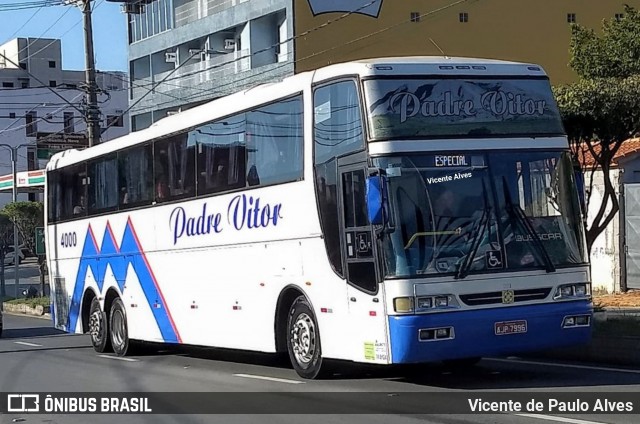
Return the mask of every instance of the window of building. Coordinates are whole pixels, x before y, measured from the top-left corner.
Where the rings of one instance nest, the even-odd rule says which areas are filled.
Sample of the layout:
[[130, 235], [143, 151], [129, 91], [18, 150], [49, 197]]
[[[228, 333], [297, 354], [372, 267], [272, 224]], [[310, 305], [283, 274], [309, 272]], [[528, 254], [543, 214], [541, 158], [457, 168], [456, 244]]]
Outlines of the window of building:
[[576, 23], [576, 14], [574, 13], [568, 13], [567, 16], [567, 22], [570, 23]]
[[48, 61], [49, 68], [56, 68], [56, 61]]
[[195, 196], [195, 144], [188, 145], [188, 139], [186, 134], [181, 134], [163, 140], [157, 141], [154, 146], [154, 183], [155, 201], [161, 202]]
[[38, 130], [37, 127], [37, 112], [35, 111], [31, 111], [25, 114], [25, 124], [26, 124], [25, 128], [26, 136], [31, 137], [35, 137]]
[[420, 22], [420, 13], [418, 12], [411, 12], [410, 17], [411, 22]]
[[27, 63], [21, 62], [23, 63], [19, 63], [20, 68], [24, 70], [27, 70]]
[[64, 126], [64, 132], [67, 133], [74, 133], [75, 131], [75, 124], [74, 113], [72, 112], [64, 112], [63, 116]]
[[25, 81], [21, 82], [21, 88], [29, 88], [29, 83], [28, 81]]
[[248, 186], [265, 185], [294, 181], [302, 179], [303, 165], [303, 112], [302, 97], [297, 97], [271, 104], [247, 113], [246, 135], [247, 143], [247, 182]]
[[469, 16], [467, 12], [463, 12], [459, 13], [459, 22], [462, 23], [467, 23], [469, 20]]
[[57, 82], [55, 80], [51, 80], [50, 82], [49, 80], [49, 86], [51, 87], [55, 87], [57, 86]]
[[153, 197], [153, 167], [152, 148], [150, 144], [123, 150], [118, 152], [119, 202], [120, 209], [151, 204]]
[[622, 20], [624, 18], [624, 14], [622, 13], [616, 13], [615, 16], [615, 20], [618, 21]]
[[9, 118], [12, 119], [13, 119], [17, 116], [16, 115], [14, 112], [10, 112], [9, 114]]
[[107, 115], [106, 121], [107, 127], [107, 128], [114, 127], [123, 127], [123, 116], [121, 115]]
[[3, 88], [12, 88], [14, 87], [14, 83], [12, 82], [3, 82], [2, 85]]
[[[128, 14], [129, 20], [128, 30], [130, 43], [134, 43], [157, 34], [173, 28], [173, 9], [172, 0], [156, 0], [150, 4], [145, 5], [141, 4], [135, 4], [125, 5], [133, 12]], [[182, 18], [190, 15], [182, 13]]]
[[118, 181], [118, 167], [117, 154], [113, 154], [91, 162], [88, 165], [88, 174], [89, 178], [88, 191], [88, 211], [90, 215], [116, 210], [118, 206], [118, 184], [115, 183]]

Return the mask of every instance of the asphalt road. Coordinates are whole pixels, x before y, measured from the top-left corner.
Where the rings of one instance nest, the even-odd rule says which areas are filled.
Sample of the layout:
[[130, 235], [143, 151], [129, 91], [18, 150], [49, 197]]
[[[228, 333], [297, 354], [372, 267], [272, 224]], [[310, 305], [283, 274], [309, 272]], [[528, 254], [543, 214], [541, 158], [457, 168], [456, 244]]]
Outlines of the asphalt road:
[[[302, 380], [289, 368], [270, 355], [197, 348], [146, 349], [141, 355], [122, 359], [96, 353], [91, 347], [87, 336], [63, 334], [52, 328], [49, 321], [36, 318], [5, 315], [5, 331], [0, 343], [0, 392], [71, 392], [78, 394], [85, 392], [255, 392], [272, 395], [279, 393], [294, 401], [320, 392], [348, 396], [362, 392], [380, 392], [388, 396], [404, 396], [408, 393], [427, 392], [436, 399], [462, 393], [475, 398], [486, 391], [529, 392], [545, 393], [554, 392], [590, 392], [605, 395], [610, 392], [636, 392], [634, 396], [640, 400], [640, 370], [547, 362], [530, 359], [484, 359], [478, 366], [465, 370], [453, 370], [437, 365], [420, 368], [357, 367], [350, 364], [336, 364], [338, 373], [328, 380], [316, 381]], [[12, 413], [0, 417], [0, 423], [22, 422], [27, 423], [198, 423], [213, 422], [236, 423], [360, 423], [364, 424], [445, 423], [449, 424], [490, 423], [541, 424], [555, 422], [570, 422], [576, 424], [607, 423], [629, 424], [638, 422], [638, 415], [573, 414], [499, 414], [413, 415], [395, 410], [395, 415], [384, 414], [350, 415], [240, 415], [36, 415]], [[336, 410], [336, 401], [325, 400], [320, 396], [315, 400], [328, 411]], [[379, 405], [370, 405], [375, 412], [387, 412]]]

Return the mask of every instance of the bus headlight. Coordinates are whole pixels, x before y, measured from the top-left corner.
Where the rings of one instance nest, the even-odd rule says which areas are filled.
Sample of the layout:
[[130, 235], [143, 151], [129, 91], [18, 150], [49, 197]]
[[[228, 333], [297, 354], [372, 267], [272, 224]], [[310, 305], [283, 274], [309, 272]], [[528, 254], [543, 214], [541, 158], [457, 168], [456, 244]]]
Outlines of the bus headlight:
[[409, 313], [414, 311], [414, 306], [413, 297], [399, 297], [394, 299], [393, 303], [395, 312], [402, 313]]
[[436, 308], [443, 307], [448, 307], [448, 296], [439, 296], [435, 298], [435, 306]]
[[591, 296], [590, 289], [590, 283], [576, 283], [574, 284], [567, 284], [559, 286], [555, 292], [554, 299], [558, 300], [560, 299], [583, 298], [587, 298]]
[[432, 308], [432, 298], [430, 297], [418, 297], [417, 300], [417, 308], [418, 310], [423, 309], [428, 309]]
[[438, 312], [444, 309], [459, 308], [459, 305], [454, 295], [433, 295], [429, 296], [418, 296], [415, 303], [416, 307], [415, 312], [417, 313], [434, 312]]

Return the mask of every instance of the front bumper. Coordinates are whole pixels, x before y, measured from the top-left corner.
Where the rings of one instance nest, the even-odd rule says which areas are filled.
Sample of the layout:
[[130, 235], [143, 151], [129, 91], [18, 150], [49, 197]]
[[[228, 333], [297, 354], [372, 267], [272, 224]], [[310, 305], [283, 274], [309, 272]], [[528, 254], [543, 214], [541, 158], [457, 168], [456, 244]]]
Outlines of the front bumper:
[[[561, 327], [566, 315], [592, 315], [592, 305], [589, 300], [576, 301], [524, 306], [504, 307], [489, 309], [404, 316], [389, 316], [389, 322], [392, 363], [409, 363], [430, 362], [471, 357], [501, 356], [553, 348], [587, 344], [591, 338], [591, 326], [566, 328]], [[527, 320], [527, 332], [518, 334], [495, 335], [495, 322]], [[419, 329], [453, 327], [455, 336], [451, 339], [423, 341], [419, 340]]]

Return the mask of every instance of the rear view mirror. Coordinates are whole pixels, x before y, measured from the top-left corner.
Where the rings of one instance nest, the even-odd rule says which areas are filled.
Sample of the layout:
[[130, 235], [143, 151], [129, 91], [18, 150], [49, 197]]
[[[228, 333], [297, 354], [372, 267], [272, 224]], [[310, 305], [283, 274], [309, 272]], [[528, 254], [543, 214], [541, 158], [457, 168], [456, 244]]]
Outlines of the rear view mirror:
[[369, 221], [373, 225], [384, 225], [383, 201], [384, 203], [382, 178], [379, 176], [369, 176], [366, 181], [366, 189], [367, 209]]

